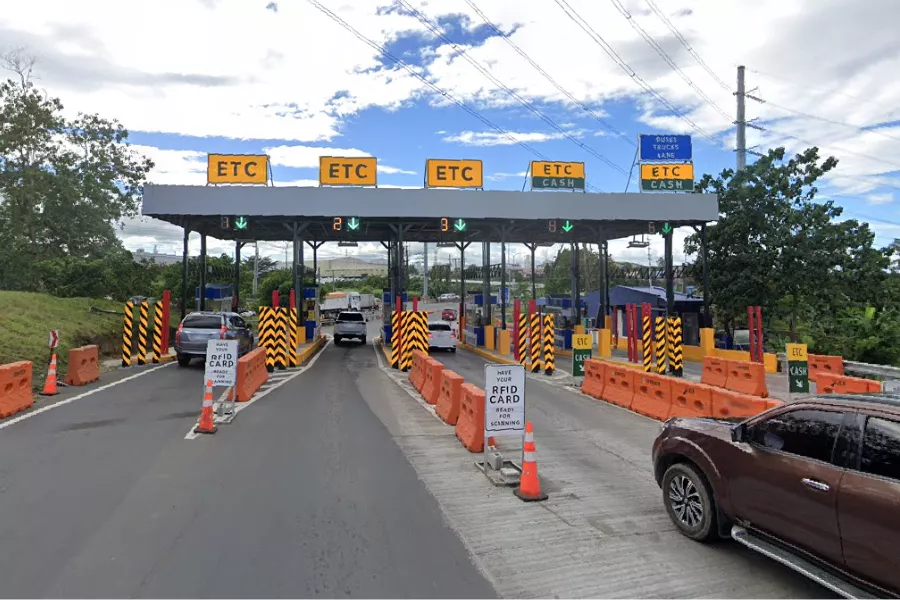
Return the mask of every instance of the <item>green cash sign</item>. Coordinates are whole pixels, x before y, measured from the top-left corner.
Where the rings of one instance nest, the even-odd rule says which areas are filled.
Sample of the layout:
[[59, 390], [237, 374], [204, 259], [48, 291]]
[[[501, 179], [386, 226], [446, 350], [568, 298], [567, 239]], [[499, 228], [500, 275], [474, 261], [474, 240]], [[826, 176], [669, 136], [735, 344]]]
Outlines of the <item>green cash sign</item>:
[[786, 352], [788, 368], [789, 393], [809, 393], [810, 389], [809, 381], [808, 360], [808, 353], [806, 344], [786, 344]]
[[572, 337], [572, 354], [573, 358], [572, 371], [574, 377], [583, 377], [585, 373], [584, 362], [592, 356], [592, 348], [593, 342], [591, 334], [574, 334]]

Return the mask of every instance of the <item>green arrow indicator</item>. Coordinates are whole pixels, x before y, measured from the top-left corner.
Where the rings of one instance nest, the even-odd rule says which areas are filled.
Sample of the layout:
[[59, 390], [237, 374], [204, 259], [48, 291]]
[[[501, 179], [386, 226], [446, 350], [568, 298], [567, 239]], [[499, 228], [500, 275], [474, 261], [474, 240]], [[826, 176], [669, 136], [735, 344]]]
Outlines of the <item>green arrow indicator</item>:
[[454, 225], [454, 227], [456, 231], [461, 232], [465, 231], [466, 227], [466, 223], [465, 221], [461, 219], [457, 219], [457, 220]]
[[353, 230], [357, 230], [360, 225], [360, 221], [355, 217], [353, 217], [349, 219], [347, 223], [348, 229]]
[[234, 223], [235, 229], [240, 230], [244, 230], [248, 228], [249, 224], [249, 220], [245, 217], [236, 217]]
[[567, 220], [566, 221], [562, 228], [565, 232], [567, 232], [571, 231], [574, 227], [575, 226], [569, 222], [571, 221]]
[[665, 235], [669, 235], [673, 230], [673, 229], [670, 223], [666, 222], [663, 226], [661, 230], [661, 232], [665, 237]]

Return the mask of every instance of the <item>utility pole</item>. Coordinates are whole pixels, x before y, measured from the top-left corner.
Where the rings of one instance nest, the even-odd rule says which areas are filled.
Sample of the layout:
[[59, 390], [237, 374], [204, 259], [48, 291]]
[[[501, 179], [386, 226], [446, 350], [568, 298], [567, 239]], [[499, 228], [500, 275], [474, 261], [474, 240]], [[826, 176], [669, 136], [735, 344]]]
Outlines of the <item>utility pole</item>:
[[746, 167], [746, 157], [748, 153], [758, 156], [762, 155], [747, 148], [746, 133], [747, 126], [764, 132], [764, 128], [753, 123], [754, 119], [747, 121], [745, 99], [749, 98], [761, 103], [765, 101], [747, 92], [745, 84], [745, 66], [737, 66], [737, 90], [734, 94], [737, 99], [736, 127], [736, 145], [737, 163], [736, 165], [738, 172]]
[[429, 279], [428, 256], [428, 244], [429, 243], [425, 242], [423, 255], [424, 255], [424, 260], [423, 291], [423, 297], [428, 299], [428, 283]]
[[255, 298], [258, 290], [259, 266], [259, 253], [258, 240], [255, 244], [254, 271], [253, 286], [253, 292]]

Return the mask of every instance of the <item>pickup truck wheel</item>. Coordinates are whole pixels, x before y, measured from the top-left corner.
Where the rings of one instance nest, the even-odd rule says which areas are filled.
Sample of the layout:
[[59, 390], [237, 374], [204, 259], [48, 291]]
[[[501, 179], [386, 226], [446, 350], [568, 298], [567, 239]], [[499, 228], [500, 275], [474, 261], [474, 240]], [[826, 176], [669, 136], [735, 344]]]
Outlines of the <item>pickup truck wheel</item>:
[[191, 360], [191, 355], [179, 354], [177, 356], [177, 360], [179, 367], [187, 367]]
[[336, 346], [339, 346], [341, 342], [342, 338], [339, 336], [334, 336], [334, 342]]
[[671, 520], [683, 535], [692, 539], [703, 542], [712, 541], [718, 537], [716, 521], [717, 513], [713, 495], [705, 478], [693, 465], [678, 462], [667, 469], [662, 481], [663, 500]]
[[360, 340], [362, 345], [366, 345], [367, 341], [367, 340], [366, 336], [361, 336]]

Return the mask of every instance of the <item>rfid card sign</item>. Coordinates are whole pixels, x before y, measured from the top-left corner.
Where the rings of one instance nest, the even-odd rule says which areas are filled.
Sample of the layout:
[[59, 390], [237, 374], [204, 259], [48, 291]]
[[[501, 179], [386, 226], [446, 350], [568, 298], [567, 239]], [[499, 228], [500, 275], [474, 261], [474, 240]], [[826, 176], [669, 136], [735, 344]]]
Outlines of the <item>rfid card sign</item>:
[[687, 161], [692, 160], [692, 140], [690, 135], [650, 134], [641, 134], [640, 139], [640, 161]]

